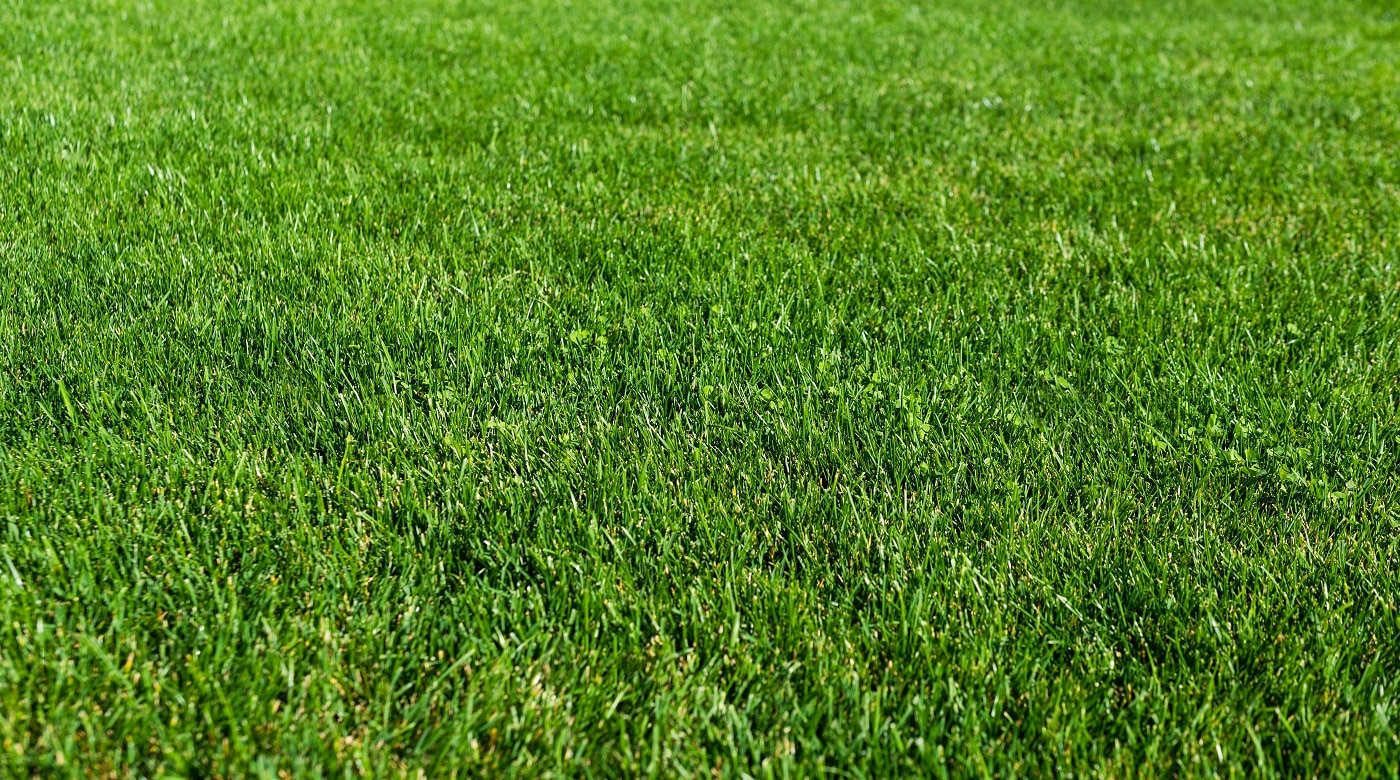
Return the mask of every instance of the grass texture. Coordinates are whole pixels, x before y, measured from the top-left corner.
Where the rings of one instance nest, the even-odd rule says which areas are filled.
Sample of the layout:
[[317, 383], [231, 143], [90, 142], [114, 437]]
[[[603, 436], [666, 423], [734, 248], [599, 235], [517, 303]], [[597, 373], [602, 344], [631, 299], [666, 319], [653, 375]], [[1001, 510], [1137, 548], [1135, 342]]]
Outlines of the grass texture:
[[1400, 23], [1391, 3], [714, 0], [227, 0], [10, 0], [0, 6], [0, 773], [16, 776], [965, 776], [1396, 775], [1400, 761]]

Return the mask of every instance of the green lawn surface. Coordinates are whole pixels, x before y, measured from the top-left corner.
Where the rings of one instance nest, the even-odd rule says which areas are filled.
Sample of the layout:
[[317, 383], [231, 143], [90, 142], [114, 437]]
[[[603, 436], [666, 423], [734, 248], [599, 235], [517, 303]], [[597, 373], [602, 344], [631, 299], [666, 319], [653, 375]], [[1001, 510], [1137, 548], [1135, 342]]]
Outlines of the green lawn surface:
[[642, 0], [7, 0], [0, 4], [0, 774], [13, 777], [934, 776], [1396, 776], [1400, 760], [1400, 8], [1390, 2]]

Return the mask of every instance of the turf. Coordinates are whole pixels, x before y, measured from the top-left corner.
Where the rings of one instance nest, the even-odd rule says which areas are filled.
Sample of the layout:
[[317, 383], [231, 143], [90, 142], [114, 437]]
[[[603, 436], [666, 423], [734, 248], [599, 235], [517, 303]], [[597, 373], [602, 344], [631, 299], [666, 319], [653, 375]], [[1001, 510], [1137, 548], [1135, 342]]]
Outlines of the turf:
[[1400, 769], [1400, 21], [1389, 2], [750, 2], [352, 0], [82, 1], [0, 4], [0, 773], [16, 776], [796, 775], [1390, 775]]

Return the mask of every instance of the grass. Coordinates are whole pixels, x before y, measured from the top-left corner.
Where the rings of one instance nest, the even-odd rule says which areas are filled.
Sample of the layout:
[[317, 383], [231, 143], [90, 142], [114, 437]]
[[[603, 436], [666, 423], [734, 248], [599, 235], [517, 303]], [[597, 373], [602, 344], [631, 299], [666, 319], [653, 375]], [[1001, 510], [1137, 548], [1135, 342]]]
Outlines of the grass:
[[0, 773], [16, 776], [811, 775], [1394, 775], [1400, 771], [1400, 23], [1388, 2], [769, 2], [310, 0], [0, 4]]

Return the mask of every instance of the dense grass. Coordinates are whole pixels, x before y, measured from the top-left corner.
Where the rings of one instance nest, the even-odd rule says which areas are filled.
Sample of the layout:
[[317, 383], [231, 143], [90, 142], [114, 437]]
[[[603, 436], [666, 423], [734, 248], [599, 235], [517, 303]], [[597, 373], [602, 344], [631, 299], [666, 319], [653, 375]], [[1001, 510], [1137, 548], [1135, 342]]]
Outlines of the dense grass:
[[1400, 763], [1400, 21], [1390, 3], [753, 2], [353, 0], [90, 2], [0, 5], [0, 766], [6, 774], [158, 775], [637, 774], [1397, 774]]

